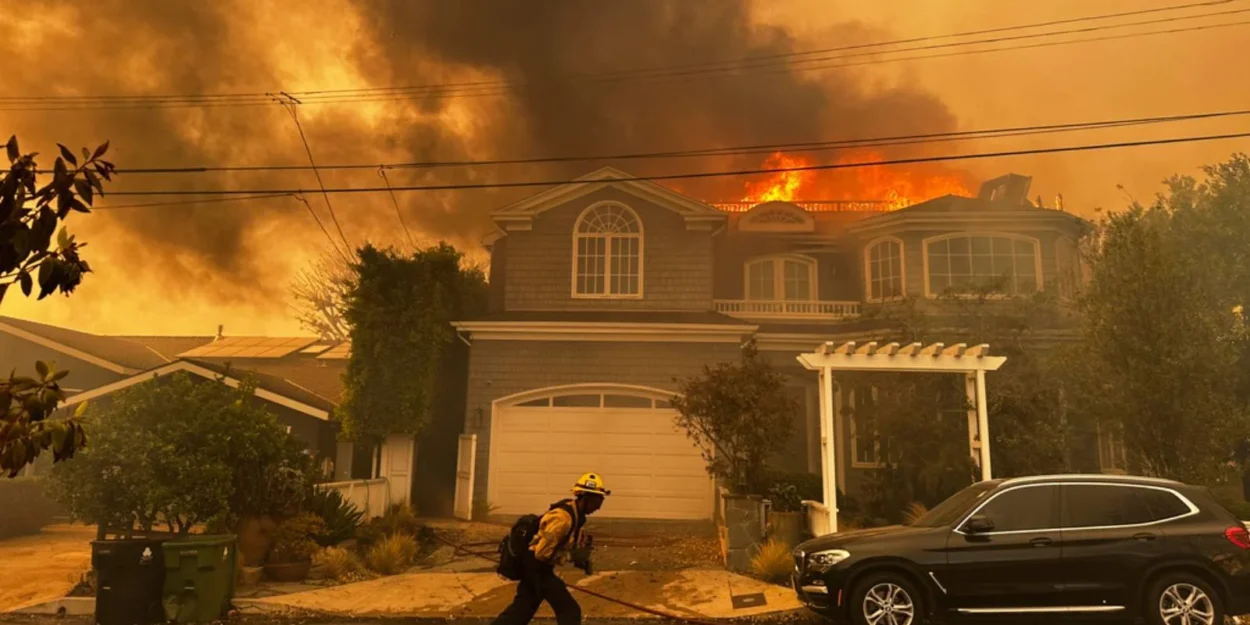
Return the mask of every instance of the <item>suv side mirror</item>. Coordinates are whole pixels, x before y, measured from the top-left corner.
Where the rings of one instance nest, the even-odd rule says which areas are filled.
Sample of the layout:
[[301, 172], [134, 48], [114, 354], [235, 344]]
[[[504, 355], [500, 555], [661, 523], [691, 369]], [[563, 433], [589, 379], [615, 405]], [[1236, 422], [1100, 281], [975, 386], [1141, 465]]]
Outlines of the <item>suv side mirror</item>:
[[983, 515], [974, 515], [967, 520], [964, 525], [964, 529], [969, 533], [986, 533], [992, 531], [995, 526], [994, 522], [989, 518]]

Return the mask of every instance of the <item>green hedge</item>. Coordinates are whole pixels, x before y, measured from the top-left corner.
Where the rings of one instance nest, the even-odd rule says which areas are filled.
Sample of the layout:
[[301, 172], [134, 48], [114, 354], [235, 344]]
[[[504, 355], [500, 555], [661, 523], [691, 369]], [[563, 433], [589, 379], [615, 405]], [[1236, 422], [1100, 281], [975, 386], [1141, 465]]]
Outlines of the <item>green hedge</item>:
[[55, 519], [63, 514], [59, 507], [45, 495], [44, 484], [41, 478], [8, 478], [0, 477], [0, 539], [39, 533], [44, 526], [53, 523]]

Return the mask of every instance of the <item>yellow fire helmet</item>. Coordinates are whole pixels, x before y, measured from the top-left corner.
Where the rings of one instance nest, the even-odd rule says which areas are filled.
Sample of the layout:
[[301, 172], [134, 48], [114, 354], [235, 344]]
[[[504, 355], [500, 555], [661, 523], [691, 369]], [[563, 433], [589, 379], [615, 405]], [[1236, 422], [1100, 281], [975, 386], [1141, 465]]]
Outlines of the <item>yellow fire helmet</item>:
[[611, 491], [605, 488], [603, 480], [597, 473], [586, 473], [579, 478], [571, 490], [575, 494], [591, 494], [603, 496], [610, 495]]

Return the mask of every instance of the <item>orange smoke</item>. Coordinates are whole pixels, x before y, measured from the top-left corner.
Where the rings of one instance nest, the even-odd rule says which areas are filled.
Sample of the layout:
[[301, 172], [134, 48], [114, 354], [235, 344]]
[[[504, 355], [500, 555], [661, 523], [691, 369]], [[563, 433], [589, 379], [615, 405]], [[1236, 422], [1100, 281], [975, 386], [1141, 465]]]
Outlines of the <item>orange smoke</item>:
[[[907, 166], [872, 165], [864, 167], [809, 171], [779, 171], [764, 180], [746, 183], [743, 202], [844, 200], [851, 201], [886, 202], [892, 210], [902, 208], [944, 195], [972, 196], [975, 185], [968, 175], [939, 165], [918, 164]], [[764, 161], [764, 168], [781, 169], [808, 166], [813, 162], [803, 157], [776, 152]], [[851, 149], [834, 160], [834, 164], [877, 162], [886, 160], [882, 153], [869, 149]]]

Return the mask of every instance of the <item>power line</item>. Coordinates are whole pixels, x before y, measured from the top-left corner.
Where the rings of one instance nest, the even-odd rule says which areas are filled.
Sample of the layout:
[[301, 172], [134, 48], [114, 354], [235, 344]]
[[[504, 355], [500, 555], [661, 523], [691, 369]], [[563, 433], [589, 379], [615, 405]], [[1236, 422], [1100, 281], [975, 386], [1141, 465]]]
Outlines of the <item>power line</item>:
[[[1159, 139], [1013, 150], [968, 154], [955, 154], [874, 161], [810, 165], [768, 169], [757, 168], [721, 171], [650, 175], [606, 180], [555, 180], [399, 186], [390, 187], [390, 191], [436, 191], [538, 187], [551, 187], [572, 184], [612, 184], [620, 182], [674, 180], [742, 176], [791, 172], [832, 170], [997, 158], [1019, 156], [1102, 150], [1211, 141], [1250, 137], [1250, 132], [1190, 136]], [[247, 190], [226, 189], [222, 190], [173, 190], [119, 191], [109, 192], [113, 196], [245, 195], [276, 194], [299, 195], [308, 191], [304, 189], [285, 189]], [[325, 188], [324, 193], [374, 193], [386, 191], [386, 187], [361, 187], [357, 188]]]
[[[330, 198], [315, 162], [314, 158], [298, 117], [298, 110], [299, 100], [288, 96], [285, 100], [277, 100], [286, 109], [296, 126], [302, 143], [305, 148], [308, 159], [322, 193], [332, 220], [348, 253], [353, 249], [346, 237], [334, 211]], [[317, 223], [321, 226], [319, 218]], [[330, 237], [332, 245], [334, 240]], [[347, 260], [346, 254], [343, 260]], [[309, 210], [313, 212], [310, 205]]]
[[399, 222], [405, 234], [410, 246], [414, 251], [417, 247], [410, 231], [403, 217], [402, 212], [396, 198], [386, 173], [386, 168], [380, 165], [378, 169], [378, 174], [384, 181], [390, 198], [394, 207]]
[[[753, 155], [781, 151], [801, 153], [853, 148], [870, 148], [909, 145], [960, 140], [988, 139], [1171, 123], [1244, 116], [1250, 115], [1250, 109], [1237, 110], [1038, 125], [1006, 127], [971, 130], [801, 142], [758, 144], [713, 148], [589, 155], [573, 155], [500, 159], [403, 162], [379, 165], [384, 169], [397, 169], [488, 166], [572, 162], [583, 162]], [[227, 172], [307, 171], [311, 166], [301, 165], [226, 165], [220, 166], [163, 167], [159, 168], [119, 168], [115, 173], [144, 175]], [[318, 165], [321, 170], [358, 170], [379, 168], [377, 164], [348, 164]]]
[[[555, 79], [543, 83], [566, 81], [590, 80], [592, 84], [603, 84], [628, 79], [682, 78], [741, 70], [764, 69], [787, 71], [810, 71], [893, 62], [1003, 51], [1183, 32], [1239, 25], [1246, 22], [1211, 25], [1041, 44], [867, 61], [863, 62], [795, 68], [796, 63], [810, 63], [878, 55], [1024, 40], [1245, 13], [1250, 9], [1237, 9], [1228, 11], [1038, 33], [853, 54], [786, 61], [780, 68], [777, 62], [761, 63], [748, 59], [730, 67], [676, 71], [686, 66], [656, 70], [626, 70], [596, 74], [585, 74]], [[224, 94], [145, 96], [15, 96], [0, 98], [0, 110], [66, 110], [100, 108], [141, 108], [238, 106], [267, 105], [272, 94]], [[417, 95], [445, 98], [508, 94], [507, 88], [539, 83], [520, 81], [481, 81], [470, 83], [312, 92], [292, 92], [301, 96], [301, 103], [322, 103], [373, 102], [402, 99]], [[1227, 3], [1240, 0], [1221, 0], [1210, 2], [1056, 21], [970, 32], [975, 33], [1001, 32], [1041, 27], [1050, 24], [1095, 20]], [[906, 42], [934, 40], [972, 34], [964, 33], [854, 46], [772, 56], [777, 57], [886, 46]], [[50, 108], [30, 102], [52, 102], [69, 106]]]
[[89, 207], [91, 211], [106, 210], [182, 206], [189, 206], [193, 205], [251, 201], [256, 200], [280, 198], [293, 198], [293, 195], [284, 193], [264, 194], [252, 196], [244, 196], [200, 199], [170, 202], [160, 202], [96, 206]]

